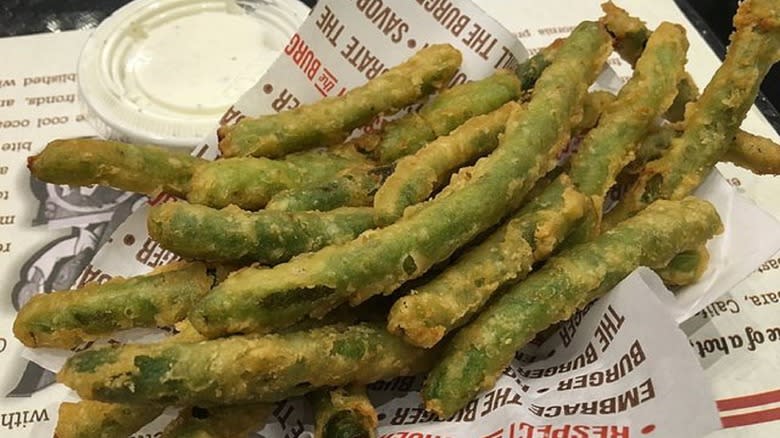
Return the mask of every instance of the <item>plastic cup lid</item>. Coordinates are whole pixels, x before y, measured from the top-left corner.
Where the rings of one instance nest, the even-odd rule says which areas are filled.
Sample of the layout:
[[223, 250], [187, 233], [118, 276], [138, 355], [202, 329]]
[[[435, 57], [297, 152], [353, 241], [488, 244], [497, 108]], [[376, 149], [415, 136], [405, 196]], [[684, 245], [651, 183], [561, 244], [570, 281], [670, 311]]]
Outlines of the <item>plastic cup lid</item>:
[[172, 146], [191, 147], [201, 143], [206, 135], [213, 130], [224, 111], [255, 83], [273, 62], [310, 10], [298, 0], [136, 0], [124, 6], [102, 22], [86, 42], [79, 59], [78, 78], [81, 96], [88, 118], [103, 136], [138, 143], [148, 143]]

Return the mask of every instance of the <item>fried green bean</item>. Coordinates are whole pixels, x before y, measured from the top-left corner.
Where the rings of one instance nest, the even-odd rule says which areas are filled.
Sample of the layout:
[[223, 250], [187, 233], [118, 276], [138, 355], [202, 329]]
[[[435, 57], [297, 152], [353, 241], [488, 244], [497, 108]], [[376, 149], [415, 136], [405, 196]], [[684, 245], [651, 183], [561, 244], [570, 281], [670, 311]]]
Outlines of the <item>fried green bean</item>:
[[163, 412], [164, 408], [154, 405], [142, 406], [100, 402], [89, 400], [83, 400], [78, 402], [64, 402], [60, 404], [57, 423], [53, 436], [59, 438], [108, 438], [127, 437], [156, 418]]
[[780, 145], [767, 138], [743, 132], [738, 132], [732, 145], [721, 159], [752, 171], [754, 173], [761, 175], [776, 175], [780, 174]]
[[446, 135], [473, 117], [491, 112], [508, 102], [519, 98], [523, 90], [519, 80], [513, 73], [505, 70], [500, 70], [487, 78], [462, 84], [443, 91], [435, 98], [423, 106], [418, 113], [412, 113], [388, 124], [383, 131], [381, 140], [374, 149], [374, 156], [382, 163], [390, 163], [404, 156], [414, 153], [431, 141], [440, 136]]
[[527, 109], [510, 116], [506, 132], [498, 148], [467, 171], [470, 178], [461, 177], [458, 189], [428, 202], [413, 215], [403, 218], [389, 226], [363, 235], [342, 245], [333, 245], [270, 269], [247, 268], [234, 274], [207, 296], [190, 314], [190, 319], [199, 331], [209, 337], [238, 332], [266, 332], [291, 324], [307, 315], [320, 316], [345, 300], [358, 303], [376, 294], [391, 292], [406, 281], [420, 276], [435, 264], [446, 259], [477, 235], [497, 223], [509, 212], [517, 208], [536, 181], [555, 165], [556, 157], [568, 141], [572, 124], [581, 105], [589, 83], [594, 80], [610, 50], [609, 36], [597, 23], [586, 22], [577, 27], [561, 48], [555, 62], [546, 69], [537, 83]]
[[374, 209], [366, 207], [353, 208], [346, 207], [326, 212], [296, 212], [272, 211], [246, 212], [232, 205], [220, 210], [181, 202], [170, 202], [151, 207], [147, 219], [148, 234], [163, 247], [183, 257], [213, 262], [258, 262], [266, 264], [275, 264], [285, 261], [299, 254], [317, 250], [329, 245], [346, 242], [353, 239], [363, 232], [376, 226]]
[[647, 41], [651, 35], [651, 31], [647, 28], [644, 22], [637, 18], [631, 16], [623, 9], [609, 1], [602, 4], [601, 7], [605, 14], [600, 20], [614, 39], [614, 49], [621, 57], [633, 67], [643, 52]]
[[311, 330], [263, 336], [236, 336], [186, 344], [155, 344], [114, 346], [80, 352], [70, 357], [58, 375], [58, 380], [77, 391], [82, 398], [124, 403], [161, 403], [202, 406], [256, 402], [274, 402], [329, 386], [340, 386], [352, 383], [363, 384], [399, 376], [414, 375], [429, 369], [437, 352], [413, 347], [387, 332], [378, 324], [361, 324], [353, 326], [330, 326]]
[[412, 112], [386, 126], [381, 135], [366, 136], [361, 143], [364, 149], [373, 151], [379, 161], [388, 163], [415, 152], [439, 136], [447, 134], [453, 129], [472, 117], [493, 111], [509, 101], [517, 99], [532, 89], [543, 71], [553, 60], [564, 40], [559, 39], [516, 67], [513, 75], [503, 70], [498, 71], [488, 78], [459, 85], [444, 91], [430, 102], [424, 105], [420, 112]]
[[665, 114], [667, 119], [672, 122], [678, 122], [684, 120], [686, 108], [689, 103], [695, 101], [699, 96], [699, 89], [692, 77], [686, 72], [678, 85], [678, 93], [672, 105]]
[[232, 438], [245, 437], [255, 431], [260, 429], [273, 409], [273, 405], [264, 403], [251, 403], [242, 405], [218, 406], [209, 408], [191, 407], [186, 407], [182, 409], [176, 419], [169, 423], [162, 432], [161, 438]]
[[[114, 403], [106, 403], [90, 400], [82, 400], [76, 403], [65, 402], [60, 405], [55, 434], [56, 438], [106, 438], [125, 437], [130, 435], [163, 413], [165, 406], [152, 404], [142, 405], [129, 405]], [[203, 337], [191, 326], [188, 321], [184, 320], [175, 326], [179, 332], [175, 335], [164, 339], [161, 343], [182, 343], [203, 341]]]
[[13, 328], [15, 336], [28, 347], [48, 347], [71, 348], [117, 331], [137, 327], [169, 326], [185, 318], [192, 305], [208, 293], [214, 283], [214, 277], [207, 272], [206, 266], [200, 263], [187, 263], [179, 262], [147, 275], [125, 278], [116, 278], [104, 284], [89, 284], [78, 290], [53, 292], [34, 296], [18, 313]]
[[419, 115], [424, 118], [436, 136], [440, 136], [448, 134], [468, 120], [478, 115], [485, 114], [498, 108], [507, 102], [519, 98], [522, 89], [518, 79], [512, 72], [505, 70], [497, 70], [493, 75], [480, 81], [476, 81], [442, 91], [438, 98], [423, 106], [419, 111]]
[[380, 113], [398, 110], [445, 86], [460, 67], [462, 56], [458, 50], [447, 44], [434, 44], [420, 50], [407, 60], [364, 84], [349, 91], [342, 96], [326, 98], [314, 103], [300, 106], [295, 109], [257, 118], [249, 117], [243, 119], [235, 125], [220, 127], [220, 149], [224, 157], [251, 156], [275, 158], [294, 152], [316, 147], [332, 145], [343, 141], [354, 129], [366, 124]]
[[[724, 155], [719, 160], [723, 162], [728, 162], [751, 171], [759, 175], [780, 175], [780, 145], [767, 138], [745, 132], [740, 130]], [[659, 128], [642, 143], [637, 151], [635, 160], [624, 170], [631, 174], [638, 174], [647, 163], [661, 157], [668, 148], [673, 138], [681, 133], [676, 131], [672, 125]]]
[[660, 126], [652, 129], [645, 139], [636, 148], [633, 161], [624, 168], [624, 172], [633, 175], [640, 173], [643, 167], [649, 162], [661, 157], [668, 148], [671, 141], [678, 134], [671, 126]]
[[662, 157], [647, 164], [636, 181], [608, 216], [608, 225], [611, 226], [657, 199], [680, 199], [695, 189], [727, 151], [737, 133], [741, 123], [755, 99], [761, 82], [772, 64], [780, 60], [780, 7], [770, 0], [747, 0], [741, 4], [734, 19], [736, 30], [731, 37], [731, 42], [723, 63], [718, 69], [698, 100], [688, 106], [682, 134], [673, 139], [669, 148]]
[[538, 333], [553, 324], [568, 318], [578, 309], [607, 292], [639, 266], [657, 266], [665, 264], [678, 253], [698, 246], [723, 229], [716, 211], [709, 203], [691, 197], [681, 201], [657, 201], [646, 209], [590, 242], [574, 247], [562, 254], [549, 260], [541, 269], [508, 290], [488, 307], [473, 321], [460, 330], [447, 345], [443, 358], [428, 376], [422, 391], [426, 408], [445, 419], [463, 406], [479, 391], [491, 387], [517, 351]]
[[392, 171], [392, 166], [362, 166], [347, 169], [341, 172], [332, 179], [321, 184], [286, 190], [273, 196], [266, 206], [266, 210], [293, 211], [327, 211], [342, 207], [358, 207], [371, 206], [376, 192]]
[[603, 114], [611, 104], [613, 104], [617, 97], [611, 93], [606, 91], [598, 90], [589, 93], [584, 101], [583, 110], [583, 115], [582, 119], [576, 128], [576, 135], [580, 135], [594, 128], [598, 123]]
[[357, 152], [352, 144], [289, 155], [282, 160], [273, 160], [262, 158], [240, 158], [209, 161], [159, 147], [130, 145], [111, 141], [86, 139], [54, 140], [39, 154], [29, 158], [28, 165], [33, 175], [46, 182], [84, 186], [97, 184], [154, 196], [163, 193], [185, 198], [194, 203], [219, 208], [232, 204], [251, 210], [261, 209], [273, 195], [283, 190], [324, 182], [348, 168], [370, 164], [368, 158]]
[[366, 166], [368, 163], [366, 158], [358, 159], [335, 154], [328, 150], [315, 150], [289, 155], [280, 160], [248, 157], [218, 160], [199, 167], [195, 170], [187, 199], [192, 203], [217, 208], [222, 208], [232, 204], [247, 210], [257, 210], [264, 207], [273, 196], [285, 190], [294, 189], [329, 181], [342, 171], [357, 166]]
[[[650, 36], [651, 32], [640, 19], [631, 16], [624, 10], [618, 7], [610, 1], [602, 4], [602, 9], [606, 14], [600, 19], [614, 39], [615, 51], [633, 68], [640, 57]], [[672, 104], [666, 112], [666, 117], [671, 121], [679, 121], [684, 119], [686, 104], [697, 99], [698, 95], [698, 88], [689, 73], [684, 73], [678, 85], [678, 92]]]
[[689, 285], [697, 282], [702, 276], [707, 269], [710, 257], [706, 246], [703, 245], [698, 248], [682, 252], [676, 256], [666, 265], [662, 267], [657, 267], [653, 269], [662, 279], [665, 284], [670, 287], [676, 287]]
[[589, 240], [595, 235], [604, 199], [618, 172], [629, 159], [634, 145], [642, 138], [658, 116], [671, 104], [679, 77], [683, 70], [687, 45], [681, 27], [663, 23], [651, 39], [633, 77], [621, 90], [614, 104], [606, 109], [599, 124], [583, 139], [578, 153], [572, 158], [569, 173], [571, 180], [564, 176], [555, 181], [540, 194], [538, 199], [520, 210], [507, 225], [474, 249], [466, 253], [434, 280], [419, 287], [414, 293], [400, 299], [392, 308], [388, 322], [388, 329], [415, 345], [429, 347], [441, 340], [445, 334], [469, 320], [503, 284], [523, 278], [534, 263], [546, 259], [570, 233], [580, 231], [579, 239]]
[[[381, 131], [364, 136], [356, 142], [361, 149], [372, 154], [375, 160], [383, 164], [389, 164], [406, 155], [413, 153], [430, 141], [436, 138], [436, 135], [425, 119], [416, 112], [412, 111], [403, 116], [386, 124]], [[469, 84], [464, 84], [452, 88], [461, 87]], [[439, 99], [439, 95], [432, 98]]]
[[[740, 129], [736, 135], [725, 154], [721, 157], [720, 161], [729, 162], [759, 175], [780, 175], [780, 145], [767, 138], [745, 132]], [[673, 138], [680, 135], [680, 132], [676, 131], [673, 126], [665, 126], [659, 128], [644, 140], [637, 151], [635, 159], [625, 170], [632, 174], [638, 174], [647, 163], [661, 157], [668, 148]]]
[[315, 418], [314, 438], [375, 438], [378, 421], [377, 414], [366, 394], [364, 385], [351, 385], [347, 387], [330, 390], [320, 390], [312, 392], [307, 397], [313, 407]]
[[543, 71], [553, 62], [558, 51], [564, 42], [564, 39], [557, 39], [548, 46], [543, 48], [533, 56], [518, 65], [515, 69], [515, 75], [520, 79], [522, 90], [527, 91], [532, 89]]
[[497, 147], [499, 135], [503, 132], [510, 114], [519, 109], [519, 103], [509, 102], [497, 110], [484, 115], [473, 117], [448, 134], [437, 138], [412, 155], [401, 158], [396, 164], [394, 171], [376, 193], [374, 200], [374, 208], [384, 223], [389, 223], [401, 216], [406, 207], [424, 201], [438, 188], [445, 184], [450, 175], [463, 165], [470, 163], [491, 152]]
[[[111, 438], [128, 436], [161, 414], [164, 409], [163, 405], [150, 405], [106, 403], [89, 400], [83, 400], [77, 403], [61, 403], [55, 434], [58, 438]], [[268, 405], [250, 404], [246, 405], [205, 408], [185, 407], [179, 416], [163, 432], [164, 437], [232, 437], [245, 435], [258, 425], [267, 414]], [[353, 323], [357, 318], [356, 312], [364, 317], [366, 313], [373, 313], [374, 309], [361, 308], [357, 311], [343, 306], [320, 320], [305, 320], [291, 328], [290, 331], [309, 330], [334, 324]], [[178, 343], [199, 342], [205, 339], [185, 320], [176, 324], [177, 334], [164, 339], [161, 343]], [[230, 424], [224, 424], [229, 420]]]
[[80, 138], [52, 141], [38, 154], [28, 158], [28, 167], [33, 175], [46, 182], [82, 186], [97, 184], [153, 196], [162, 192], [184, 197], [189, 191], [191, 178], [195, 169], [208, 161], [183, 153], [179, 153], [160, 147], [131, 145], [113, 141]]

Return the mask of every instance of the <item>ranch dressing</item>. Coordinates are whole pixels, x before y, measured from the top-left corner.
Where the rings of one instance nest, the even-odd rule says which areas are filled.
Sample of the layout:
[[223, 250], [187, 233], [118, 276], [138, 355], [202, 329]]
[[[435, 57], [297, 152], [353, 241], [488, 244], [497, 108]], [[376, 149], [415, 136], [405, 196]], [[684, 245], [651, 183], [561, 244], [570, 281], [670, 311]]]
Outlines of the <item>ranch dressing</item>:
[[255, 83], [273, 62], [309, 11], [305, 6], [296, 0], [259, 1], [207, 0], [137, 0], [120, 9], [102, 23], [86, 43], [79, 62], [79, 83], [81, 98], [89, 119], [104, 136], [134, 142], [189, 147], [202, 143], [204, 137], [212, 132], [224, 111]]

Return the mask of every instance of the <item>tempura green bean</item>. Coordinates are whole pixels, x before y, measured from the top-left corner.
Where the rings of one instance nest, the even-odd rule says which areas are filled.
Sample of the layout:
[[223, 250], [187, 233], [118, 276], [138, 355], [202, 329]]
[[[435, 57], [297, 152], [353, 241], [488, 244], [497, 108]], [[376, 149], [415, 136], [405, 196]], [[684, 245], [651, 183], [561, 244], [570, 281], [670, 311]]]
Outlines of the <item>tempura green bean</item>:
[[273, 196], [284, 190], [299, 188], [328, 181], [344, 170], [356, 166], [367, 166], [367, 159], [358, 160], [334, 154], [327, 150], [316, 150], [289, 155], [282, 160], [249, 157], [218, 160], [199, 167], [194, 172], [189, 192], [186, 197], [190, 202], [215, 208], [222, 208], [232, 204], [247, 210], [257, 210], [264, 207]]
[[374, 150], [374, 154], [381, 163], [389, 163], [407, 155], [413, 154], [431, 141], [450, 132], [473, 117], [493, 111], [508, 102], [519, 98], [523, 90], [517, 77], [509, 71], [500, 70], [487, 78], [459, 85], [443, 91], [436, 97], [422, 107], [418, 113], [412, 113], [388, 124], [383, 131], [381, 140]]
[[762, 175], [776, 175], [780, 174], [780, 145], [767, 138], [747, 133], [743, 132], [738, 132], [733, 143], [721, 160], [730, 162], [738, 166], [748, 169], [757, 174]]
[[[163, 413], [165, 406], [156, 404], [132, 405], [113, 403], [106, 403], [90, 400], [82, 400], [76, 403], [65, 402], [60, 405], [55, 434], [56, 438], [106, 438], [125, 437], [130, 435]], [[160, 343], [182, 343], [203, 341], [203, 337], [198, 334], [188, 321], [184, 320], [175, 326], [179, 332], [173, 336], [164, 339]]]
[[583, 110], [583, 116], [581, 121], [576, 128], [576, 134], [582, 134], [594, 128], [598, 123], [602, 115], [612, 103], [616, 100], [616, 96], [609, 92], [601, 90], [590, 92], [584, 101]]
[[191, 178], [195, 169], [208, 161], [182, 153], [177, 153], [160, 147], [131, 145], [113, 141], [79, 138], [81, 139], [56, 140], [51, 142], [38, 154], [28, 158], [28, 167], [33, 175], [46, 182], [82, 186], [97, 184], [153, 196], [162, 192], [184, 197], [189, 191]]
[[314, 438], [375, 438], [378, 421], [377, 414], [366, 394], [364, 385], [351, 385], [346, 387], [329, 390], [320, 390], [310, 393], [307, 397], [313, 406], [315, 422]]
[[532, 89], [543, 71], [553, 62], [558, 51], [564, 42], [564, 39], [556, 39], [553, 43], [548, 46], [543, 48], [537, 53], [525, 61], [519, 64], [515, 69], [516, 76], [520, 79], [522, 90], [527, 91]]
[[[767, 138], [745, 132], [740, 130], [726, 152], [719, 161], [729, 162], [749, 170], [758, 175], [775, 175], [780, 174], [780, 145]], [[637, 174], [649, 162], [661, 157], [668, 148], [673, 138], [681, 134], [672, 126], [665, 126], [659, 128], [645, 139], [637, 150], [634, 161], [625, 169], [628, 173]]]
[[326, 212], [296, 212], [272, 211], [246, 212], [232, 205], [220, 210], [181, 202], [170, 202], [151, 207], [147, 220], [148, 234], [163, 247], [183, 257], [213, 262], [258, 262], [266, 264], [277, 264], [303, 253], [317, 250], [326, 246], [349, 241], [365, 231], [375, 227], [376, 221], [374, 209], [366, 207], [345, 207]]
[[406, 207], [424, 201], [438, 188], [442, 186], [453, 172], [463, 165], [473, 162], [478, 158], [493, 151], [498, 144], [499, 135], [503, 132], [510, 113], [519, 109], [519, 103], [509, 102], [497, 110], [484, 115], [473, 117], [448, 134], [437, 138], [412, 155], [401, 158], [396, 164], [393, 172], [379, 189], [374, 198], [374, 209], [386, 224], [400, 217]]
[[348, 168], [370, 165], [369, 159], [355, 150], [351, 143], [327, 149], [312, 150], [290, 155], [281, 160], [242, 158], [209, 161], [159, 147], [133, 145], [103, 140], [71, 139], [53, 141], [41, 152], [28, 160], [32, 174], [46, 182], [83, 186], [97, 184], [154, 196], [164, 193], [187, 199], [191, 202], [218, 208], [233, 204], [245, 209], [255, 210], [263, 207], [274, 194], [283, 190], [324, 182]]
[[204, 264], [179, 262], [147, 275], [128, 278], [116, 278], [104, 284], [89, 284], [78, 290], [53, 292], [34, 296], [19, 312], [14, 323], [13, 331], [17, 338], [28, 347], [48, 347], [71, 348], [117, 331], [137, 327], [156, 327], [169, 326], [184, 319], [193, 304], [208, 293], [215, 281]]
[[153, 405], [142, 406], [100, 402], [89, 400], [84, 400], [77, 402], [64, 402], [60, 404], [57, 423], [53, 436], [59, 438], [109, 438], [126, 437], [137, 431], [142, 427], [156, 418], [163, 412], [164, 408]]
[[649, 162], [661, 157], [668, 148], [671, 141], [679, 133], [669, 126], [661, 126], [652, 129], [648, 134], [636, 148], [633, 161], [624, 168], [624, 172], [633, 175], [639, 173], [644, 166]]
[[77, 391], [81, 398], [124, 403], [149, 403], [162, 402], [177, 405], [204, 405], [278, 401], [324, 387], [345, 385], [350, 383], [363, 384], [399, 376], [414, 375], [429, 369], [437, 352], [413, 347], [387, 332], [379, 324], [361, 324], [354, 326], [330, 326], [311, 330], [264, 336], [236, 336], [186, 344], [133, 344], [108, 347], [80, 352], [70, 357], [58, 375], [58, 380]]
[[614, 38], [614, 47], [616, 52], [627, 62], [633, 67], [641, 55], [650, 36], [651, 32], [641, 20], [630, 16], [627, 12], [610, 1], [602, 3], [601, 7], [605, 14], [600, 20]]
[[[385, 223], [400, 217], [406, 207], [420, 202], [426, 199], [437, 189], [443, 185], [454, 171], [463, 166], [492, 151], [498, 143], [498, 136], [503, 130], [503, 126], [508, 114], [517, 103], [511, 102], [488, 114], [475, 117], [466, 122], [448, 135], [439, 137], [415, 153], [402, 158], [397, 162], [393, 173], [375, 195], [374, 206]], [[596, 125], [606, 107], [616, 99], [610, 92], [596, 91], [588, 94], [584, 100], [583, 117], [575, 129], [578, 133], [588, 131]]]
[[220, 129], [220, 139], [219, 147], [224, 157], [251, 156], [275, 158], [294, 152], [312, 148], [337, 144], [347, 137], [354, 129], [366, 124], [380, 113], [398, 110], [445, 86], [461, 65], [462, 57], [458, 50], [447, 44], [433, 44], [419, 51], [407, 60], [364, 84], [349, 91], [342, 96], [326, 98], [311, 104], [299, 106], [295, 109], [257, 118], [247, 117], [232, 126], [225, 126]]
[[263, 403], [251, 403], [242, 405], [218, 406], [209, 408], [191, 407], [186, 407], [182, 409], [177, 417], [162, 431], [161, 438], [233, 438], [246, 437], [251, 433], [262, 428], [266, 418], [273, 410], [274, 405]]
[[393, 170], [393, 166], [367, 166], [353, 167], [340, 172], [330, 180], [323, 183], [280, 192], [273, 196], [266, 206], [266, 210], [295, 211], [327, 211], [342, 207], [356, 207], [371, 206], [376, 192]]
[[[610, 1], [602, 4], [602, 8], [606, 15], [600, 19], [614, 39], [615, 51], [634, 68], [641, 55], [651, 34], [651, 32], [640, 19], [631, 16], [624, 10], [618, 7]], [[689, 73], [684, 73], [678, 84], [678, 92], [672, 104], [666, 112], [666, 117], [671, 121], [679, 121], [684, 119], [686, 103], [696, 100], [698, 96], [698, 88]]]
[[710, 257], [706, 246], [703, 245], [698, 248], [682, 252], [676, 256], [667, 264], [662, 267], [653, 267], [655, 272], [660, 276], [665, 284], [670, 287], [676, 287], [689, 285], [697, 282], [707, 269]]

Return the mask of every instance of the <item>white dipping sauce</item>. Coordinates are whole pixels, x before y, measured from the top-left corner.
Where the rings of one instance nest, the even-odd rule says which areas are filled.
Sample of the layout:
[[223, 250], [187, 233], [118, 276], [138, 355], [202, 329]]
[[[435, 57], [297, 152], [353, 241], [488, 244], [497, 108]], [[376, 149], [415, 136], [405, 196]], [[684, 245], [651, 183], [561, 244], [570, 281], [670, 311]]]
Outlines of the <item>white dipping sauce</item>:
[[248, 15], [210, 12], [204, 12], [197, 15], [180, 17], [145, 31], [146, 36], [138, 45], [136, 51], [125, 58], [125, 71], [135, 79], [126, 82], [128, 95], [140, 94], [160, 105], [181, 111], [211, 112], [227, 108], [266, 71], [283, 47], [283, 43], [261, 23]]
[[213, 131], [225, 110], [255, 84], [280, 53], [286, 43], [308, 13], [308, 9], [297, 0], [277, 0], [272, 3], [261, 1], [241, 0], [242, 7], [235, 0], [136, 0], [124, 6], [104, 21], [85, 44], [79, 63], [79, 87], [88, 118], [103, 136], [139, 143], [154, 143], [190, 147], [200, 144], [206, 135]]

